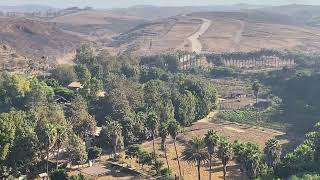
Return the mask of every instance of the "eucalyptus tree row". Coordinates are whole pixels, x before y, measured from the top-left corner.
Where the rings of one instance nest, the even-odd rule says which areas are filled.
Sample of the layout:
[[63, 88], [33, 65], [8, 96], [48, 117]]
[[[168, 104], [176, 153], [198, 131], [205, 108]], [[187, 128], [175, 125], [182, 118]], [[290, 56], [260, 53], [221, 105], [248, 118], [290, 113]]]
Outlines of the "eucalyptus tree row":
[[[292, 65], [296, 63], [302, 66], [319, 65], [320, 63], [319, 58], [320, 60], [320, 54], [318, 53], [307, 53], [290, 51], [286, 50], [282, 51], [270, 49], [262, 49], [260, 50], [248, 52], [240, 52], [218, 53], [213, 53], [207, 54], [205, 55], [207, 59], [208, 62], [218, 66], [224, 65], [224, 61], [232, 61], [232, 65], [235, 65], [240, 64], [239, 61], [244, 61], [244, 63], [249, 63], [254, 62], [255, 66], [256, 65], [260, 62], [265, 61], [264, 64], [267, 64], [266, 59], [268, 57], [274, 58], [278, 59], [276, 64], [288, 65]], [[280, 62], [280, 61], [284, 61], [285, 63]]]

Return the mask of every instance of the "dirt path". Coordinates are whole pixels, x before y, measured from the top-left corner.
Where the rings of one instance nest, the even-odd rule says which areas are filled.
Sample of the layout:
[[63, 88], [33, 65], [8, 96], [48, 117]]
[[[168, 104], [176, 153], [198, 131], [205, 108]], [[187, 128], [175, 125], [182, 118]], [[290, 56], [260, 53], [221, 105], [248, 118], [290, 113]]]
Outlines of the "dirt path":
[[201, 53], [202, 49], [202, 45], [199, 39], [200, 35], [201, 36], [208, 30], [212, 23], [210, 20], [206, 19], [200, 19], [204, 22], [203, 23], [200, 27], [199, 30], [190, 36], [189, 35], [188, 39], [191, 43], [191, 48], [192, 52]]
[[243, 21], [239, 20], [236, 21], [240, 23], [240, 28], [236, 33], [234, 37], [233, 50], [237, 50], [239, 48], [239, 44], [242, 38], [242, 34], [244, 30], [245, 26], [245, 23]]
[[218, 112], [216, 110], [215, 112], [211, 112], [204, 118], [196, 122], [199, 123], [211, 123], [209, 121], [216, 116]]

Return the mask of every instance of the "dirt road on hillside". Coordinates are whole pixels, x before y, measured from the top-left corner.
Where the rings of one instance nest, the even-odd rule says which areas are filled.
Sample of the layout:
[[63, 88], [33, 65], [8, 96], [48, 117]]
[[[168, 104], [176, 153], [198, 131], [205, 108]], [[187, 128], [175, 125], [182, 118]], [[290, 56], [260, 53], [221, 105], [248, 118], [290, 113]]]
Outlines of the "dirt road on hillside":
[[191, 48], [192, 52], [201, 53], [202, 49], [202, 45], [199, 39], [200, 35], [201, 36], [208, 30], [212, 23], [211, 20], [205, 19], [200, 19], [204, 22], [203, 23], [200, 27], [199, 30], [190, 36], [189, 35], [188, 39], [191, 43]]

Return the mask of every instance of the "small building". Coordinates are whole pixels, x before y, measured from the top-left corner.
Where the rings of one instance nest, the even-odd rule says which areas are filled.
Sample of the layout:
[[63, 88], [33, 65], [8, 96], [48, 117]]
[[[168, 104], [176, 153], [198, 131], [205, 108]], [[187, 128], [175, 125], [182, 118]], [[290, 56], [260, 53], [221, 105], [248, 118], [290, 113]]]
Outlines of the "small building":
[[68, 88], [68, 89], [76, 91], [78, 91], [83, 88], [83, 87], [80, 82], [76, 81], [71, 83], [67, 86]]
[[248, 96], [244, 93], [239, 91], [235, 92], [232, 92], [230, 96], [230, 97], [234, 99], [241, 98], [245, 98]]
[[49, 180], [49, 177], [47, 173], [42, 173], [38, 175], [40, 179], [45, 180]]

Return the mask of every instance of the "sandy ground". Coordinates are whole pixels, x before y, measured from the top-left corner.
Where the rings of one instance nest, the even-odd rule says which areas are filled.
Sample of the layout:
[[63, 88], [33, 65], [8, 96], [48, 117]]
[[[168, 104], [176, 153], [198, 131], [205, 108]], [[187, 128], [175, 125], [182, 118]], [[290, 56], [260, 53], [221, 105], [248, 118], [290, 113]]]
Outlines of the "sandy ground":
[[193, 34], [189, 37], [188, 38], [188, 39], [191, 43], [191, 51], [193, 52], [200, 53], [202, 50], [202, 45], [199, 39], [209, 28], [211, 25], [211, 21], [207, 19], [200, 19], [204, 22], [203, 23], [200, 27], [198, 31]]
[[60, 57], [56, 59], [57, 63], [57, 64], [61, 65], [62, 64], [74, 65], [74, 62], [73, 61], [76, 55], [76, 52], [71, 52], [73, 53], [69, 53], [65, 55], [62, 57]]

